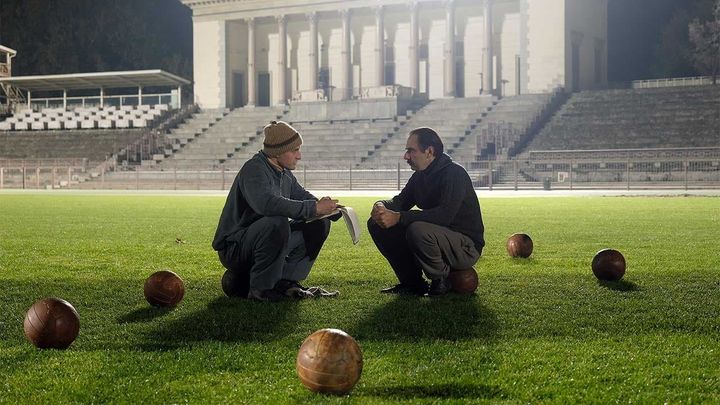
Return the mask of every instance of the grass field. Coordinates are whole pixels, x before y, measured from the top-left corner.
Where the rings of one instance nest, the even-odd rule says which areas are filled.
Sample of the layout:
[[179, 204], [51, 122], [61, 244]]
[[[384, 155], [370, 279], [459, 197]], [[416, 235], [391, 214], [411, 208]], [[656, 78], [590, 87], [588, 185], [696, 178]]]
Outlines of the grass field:
[[[394, 403], [400, 401], [423, 403], [493, 402], [524, 403], [637, 403], [720, 402], [720, 198], [601, 198], [597, 197], [494, 199], [481, 200], [488, 244], [477, 267], [481, 282], [477, 295], [435, 299], [385, 296], [377, 292], [396, 280], [365, 232], [359, 245], [353, 247], [342, 222], [337, 223], [306, 284], [341, 290], [340, 297], [272, 304], [225, 298], [220, 288], [221, 267], [210, 245], [224, 197], [197, 197], [0, 195], [0, 403], [66, 403], [70, 402], [193, 403]], [[341, 328], [356, 338], [364, 353], [364, 367], [361, 379], [349, 398], [312, 394], [301, 384], [294, 371], [295, 353], [306, 336], [324, 327]], [[81, 318], [81, 334], [68, 350], [37, 350], [24, 337], [22, 324], [25, 313], [35, 300], [52, 295], [73, 303]], [[149, 307], [141, 291], [147, 275], [166, 267], [184, 278], [187, 295], [177, 308], [168, 311]], [[620, 283], [599, 284], [589, 269], [594, 252], [608, 246], [623, 251], [629, 267]], [[517, 231], [530, 233], [536, 245], [531, 259], [510, 259], [505, 252], [505, 238]], [[367, 217], [374, 198], [344, 198], [341, 202], [354, 207], [362, 219]]]

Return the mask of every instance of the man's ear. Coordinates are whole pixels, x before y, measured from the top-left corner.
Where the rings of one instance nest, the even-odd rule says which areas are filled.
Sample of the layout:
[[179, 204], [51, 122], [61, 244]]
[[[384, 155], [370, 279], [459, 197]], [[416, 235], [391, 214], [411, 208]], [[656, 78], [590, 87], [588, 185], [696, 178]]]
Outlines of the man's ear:
[[432, 155], [433, 157], [437, 156], [435, 154], [435, 150], [433, 146], [428, 146], [427, 150], [425, 151], [429, 151]]

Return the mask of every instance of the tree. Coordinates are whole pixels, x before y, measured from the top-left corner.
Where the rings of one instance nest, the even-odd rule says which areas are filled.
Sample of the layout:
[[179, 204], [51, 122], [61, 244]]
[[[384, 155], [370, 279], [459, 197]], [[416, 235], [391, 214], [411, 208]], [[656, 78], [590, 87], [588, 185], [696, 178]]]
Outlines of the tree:
[[2, 44], [17, 50], [19, 55], [13, 60], [13, 75], [17, 76], [123, 70], [150, 69], [163, 69], [184, 77], [192, 77], [192, 28], [191, 11], [176, 0], [2, 0], [0, 15]]
[[689, 24], [689, 36], [693, 49], [693, 58], [696, 68], [700, 71], [712, 77], [713, 84], [717, 84], [717, 78], [720, 73], [720, 0], [716, 0], [716, 2], [713, 13], [714, 19], [704, 22], [697, 18]]
[[655, 78], [681, 77], [697, 75], [698, 73], [693, 64], [692, 53], [688, 35], [688, 26], [694, 17], [690, 15], [695, 11], [686, 6], [684, 7], [678, 7], [674, 10], [672, 15], [664, 26], [660, 34], [660, 39], [654, 50], [652, 63], [649, 67], [650, 77]]

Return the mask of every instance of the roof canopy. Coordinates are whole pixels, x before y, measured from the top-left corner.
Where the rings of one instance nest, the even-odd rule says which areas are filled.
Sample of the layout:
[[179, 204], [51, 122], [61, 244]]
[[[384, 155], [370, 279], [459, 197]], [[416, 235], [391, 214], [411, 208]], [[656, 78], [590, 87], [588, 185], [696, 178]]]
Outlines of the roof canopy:
[[11, 48], [1, 45], [0, 46], [0, 52], [4, 52], [10, 54], [13, 58], [17, 53], [17, 51]]
[[192, 83], [183, 78], [161, 70], [140, 70], [138, 71], [127, 71], [49, 75], [37, 76], [21, 76], [0, 78], [0, 83], [6, 83], [23, 90], [32, 91], [75, 90], [87, 89], [141, 87], [154, 87], [167, 86], [176, 87]]

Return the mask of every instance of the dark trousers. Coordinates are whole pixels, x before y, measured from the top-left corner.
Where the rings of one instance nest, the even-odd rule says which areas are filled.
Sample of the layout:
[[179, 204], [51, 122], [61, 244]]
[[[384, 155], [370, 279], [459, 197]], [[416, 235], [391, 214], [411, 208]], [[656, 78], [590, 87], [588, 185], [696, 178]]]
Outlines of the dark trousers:
[[302, 222], [290, 223], [286, 217], [263, 217], [249, 226], [237, 241], [228, 240], [227, 248], [217, 252], [224, 267], [242, 277], [252, 289], [265, 290], [273, 288], [280, 279], [288, 279], [298, 281], [304, 280], [309, 273], [312, 266], [329, 234], [330, 223], [328, 219], [314, 221], [309, 223]]
[[388, 260], [400, 283], [415, 286], [424, 284], [423, 273], [429, 280], [447, 276], [451, 269], [465, 269], [475, 265], [480, 255], [471, 238], [461, 233], [453, 231], [445, 227], [425, 222], [415, 222], [406, 227], [399, 224], [388, 229], [384, 229], [377, 225], [371, 218], [368, 222], [368, 230], [379, 251]]

